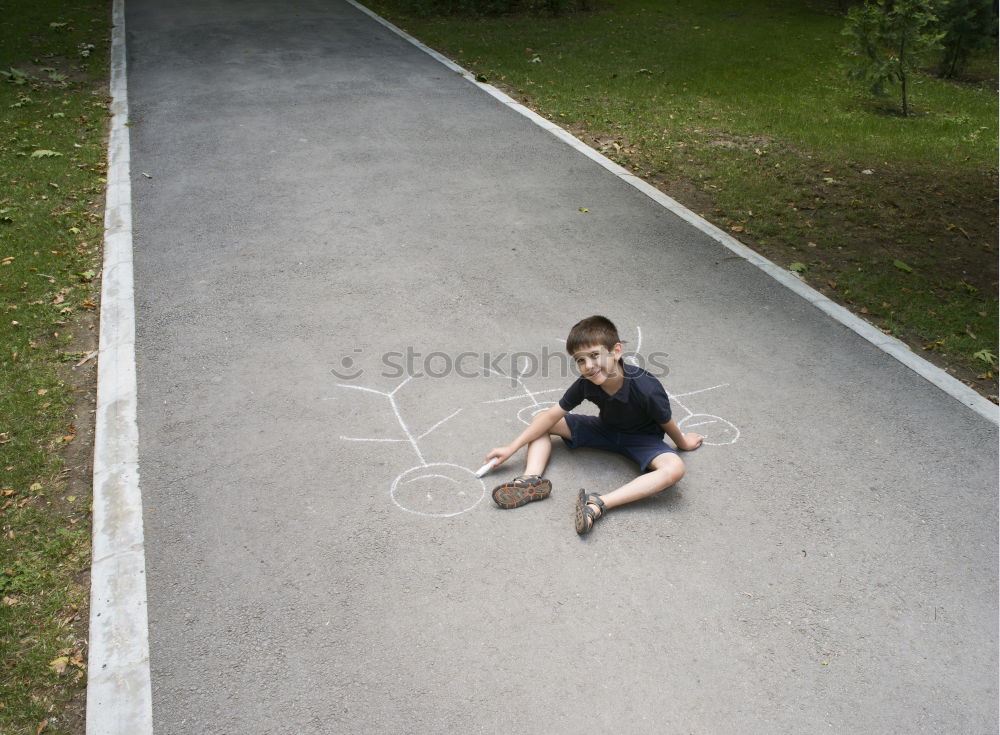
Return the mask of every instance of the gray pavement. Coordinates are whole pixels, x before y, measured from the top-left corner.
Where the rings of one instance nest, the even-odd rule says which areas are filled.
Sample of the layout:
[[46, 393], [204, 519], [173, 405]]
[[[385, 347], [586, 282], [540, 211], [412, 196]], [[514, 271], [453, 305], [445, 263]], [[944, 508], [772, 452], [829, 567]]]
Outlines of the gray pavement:
[[[997, 427], [686, 222], [346, 3], [335, 0], [129, 0], [127, 7], [140, 439], [154, 724], [157, 735], [196, 733], [988, 733], [997, 729]], [[655, 359], [684, 426], [707, 433], [710, 444], [687, 456], [688, 473], [678, 486], [648, 502], [614, 511], [583, 539], [572, 528], [575, 489], [611, 489], [635, 473], [625, 460], [555, 447], [552, 498], [508, 513], [492, 506], [487, 490], [521, 463], [478, 480], [472, 474], [490, 448], [513, 438], [536, 407], [557, 398], [573, 376], [560, 375], [562, 340], [575, 320], [596, 312], [611, 317], [649, 365]], [[509, 356], [518, 352], [545, 359], [546, 369]]]

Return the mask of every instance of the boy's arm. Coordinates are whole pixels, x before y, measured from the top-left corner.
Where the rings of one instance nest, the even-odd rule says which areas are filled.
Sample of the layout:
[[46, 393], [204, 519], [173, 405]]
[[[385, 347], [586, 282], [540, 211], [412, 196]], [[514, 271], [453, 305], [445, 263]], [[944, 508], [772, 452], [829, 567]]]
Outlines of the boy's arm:
[[660, 425], [678, 449], [688, 451], [696, 449], [702, 444], [704, 437], [695, 433], [682, 434], [673, 417], [666, 423]]
[[494, 458], [498, 459], [497, 465], [502, 464], [522, 447], [543, 436], [547, 435], [552, 428], [568, 413], [557, 404], [556, 404], [536, 415], [529, 426], [509, 444], [505, 446], [494, 448], [486, 457], [487, 462]]

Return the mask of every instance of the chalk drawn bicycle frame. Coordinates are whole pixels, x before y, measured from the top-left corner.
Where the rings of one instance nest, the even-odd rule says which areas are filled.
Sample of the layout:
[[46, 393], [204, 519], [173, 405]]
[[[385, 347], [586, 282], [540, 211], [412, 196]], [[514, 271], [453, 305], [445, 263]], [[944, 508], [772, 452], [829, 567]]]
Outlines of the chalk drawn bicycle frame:
[[482, 480], [469, 468], [447, 462], [427, 462], [418, 442], [460, 413], [462, 409], [457, 410], [435, 424], [418, 436], [414, 435], [403, 418], [395, 395], [415, 377], [410, 375], [390, 392], [379, 391], [372, 388], [338, 383], [339, 388], [362, 391], [387, 398], [404, 438], [369, 438], [340, 436], [345, 441], [397, 443], [409, 443], [421, 463], [404, 471], [393, 480], [390, 490], [390, 497], [401, 510], [423, 516], [450, 517], [470, 511], [485, 497], [486, 487]]
[[[389, 443], [408, 443], [418, 458], [419, 464], [404, 471], [393, 480], [390, 489], [390, 496], [394, 504], [403, 511], [428, 517], [452, 517], [473, 510], [486, 495], [486, 485], [470, 468], [447, 462], [428, 462], [420, 448], [420, 441], [464, 410], [459, 408], [416, 437], [402, 416], [395, 395], [416, 376], [410, 375], [389, 392], [348, 384], [336, 384], [338, 388], [365, 392], [387, 399], [403, 436], [398, 438], [340, 437], [343, 441]], [[728, 383], [669, 396], [678, 427], [683, 431], [694, 431], [704, 436], [703, 445], [719, 446], [736, 443], [741, 432], [734, 424], [716, 415], [694, 412], [680, 399], [726, 387]], [[521, 391], [517, 395], [483, 402], [489, 404], [526, 400], [530, 403], [518, 410], [517, 417], [523, 424], [530, 424], [533, 417], [556, 403], [550, 400], [538, 400], [539, 396], [564, 392], [563, 388], [531, 391], [523, 380], [526, 374], [522, 369], [514, 378]], [[637, 327], [639, 347], [641, 345], [641, 331]], [[635, 365], [633, 357], [625, 359]]]

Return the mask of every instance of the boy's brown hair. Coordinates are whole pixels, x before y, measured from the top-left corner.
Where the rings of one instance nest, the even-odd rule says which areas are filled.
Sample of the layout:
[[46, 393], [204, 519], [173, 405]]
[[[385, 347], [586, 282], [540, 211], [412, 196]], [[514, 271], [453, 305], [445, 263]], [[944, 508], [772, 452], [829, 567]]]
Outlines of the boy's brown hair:
[[566, 342], [566, 350], [571, 355], [582, 349], [600, 344], [610, 351], [621, 341], [615, 326], [610, 320], [603, 316], [595, 315], [580, 321], [572, 327]]

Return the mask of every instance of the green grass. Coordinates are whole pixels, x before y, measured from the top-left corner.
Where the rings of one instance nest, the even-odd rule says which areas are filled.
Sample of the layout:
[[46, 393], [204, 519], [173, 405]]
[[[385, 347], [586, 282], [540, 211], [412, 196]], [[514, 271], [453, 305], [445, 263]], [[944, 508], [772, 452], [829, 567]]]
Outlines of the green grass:
[[[997, 132], [996, 55], [976, 60], [988, 77], [973, 83], [954, 83], [919, 74], [912, 84], [911, 102], [916, 114], [902, 119], [891, 100], [878, 100], [849, 82], [844, 21], [832, 3], [779, 2], [603, 0], [594, 11], [558, 17], [434, 18], [408, 13], [408, 0], [375, 0], [372, 6], [411, 33], [556, 122], [781, 265], [805, 263], [804, 279], [959, 375], [987, 395], [995, 395], [994, 365], [973, 357], [983, 350], [997, 354], [996, 251]], [[909, 272], [892, 266], [897, 259], [913, 269]]]
[[[865, 94], [846, 83], [841, 17], [817, 11], [802, 2], [679, 2], [661, 5], [650, 0], [607, 0], [600, 11], [557, 18], [517, 17], [482, 19], [418, 19], [392, 14], [411, 30], [453, 53], [467, 65], [528, 95], [548, 111], [595, 129], [611, 123], [629, 133], [662, 136], [676, 140], [711, 140], [718, 136], [766, 136], [820, 155], [839, 155], [848, 145], [854, 159], [876, 165], [887, 159], [960, 165], [995, 159], [996, 108], [981, 90], [927, 78], [917, 78], [913, 94], [915, 107], [926, 116], [917, 124], [890, 114], [873, 114]], [[374, 5], [383, 9], [393, 6], [388, 0]]]
[[80, 358], [73, 347], [83, 327], [79, 316], [95, 310], [102, 232], [110, 7], [104, 0], [85, 0], [71, 4], [45, 0], [0, 0], [0, 475], [0, 733], [46, 733], [82, 732], [81, 706], [69, 713], [70, 703], [80, 700], [85, 685], [87, 580], [90, 542], [89, 494], [74, 495], [66, 479], [65, 450], [75, 439], [73, 411], [77, 398], [67, 361]]

